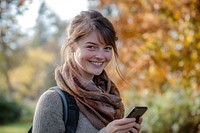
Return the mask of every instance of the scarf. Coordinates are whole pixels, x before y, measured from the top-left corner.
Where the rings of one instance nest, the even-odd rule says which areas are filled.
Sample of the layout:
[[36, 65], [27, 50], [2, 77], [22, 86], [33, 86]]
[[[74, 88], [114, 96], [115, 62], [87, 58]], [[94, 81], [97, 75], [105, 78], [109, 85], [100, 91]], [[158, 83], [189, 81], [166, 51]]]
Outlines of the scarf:
[[[77, 105], [80, 111], [86, 116], [93, 126], [100, 130], [113, 120], [122, 118], [124, 114], [124, 106], [121, 99], [119, 91], [115, 85], [108, 77], [105, 71], [103, 71], [100, 75], [96, 76], [94, 76], [93, 80], [89, 81], [87, 81], [80, 76], [77, 75], [73, 77], [73, 81], [68, 81], [69, 79], [70, 71], [67, 67], [66, 64], [65, 66], [59, 67], [55, 70], [55, 78], [58, 86], [69, 93], [70, 94], [75, 98]], [[73, 88], [68, 87], [70, 83], [72, 83], [73, 82], [75, 87]]]

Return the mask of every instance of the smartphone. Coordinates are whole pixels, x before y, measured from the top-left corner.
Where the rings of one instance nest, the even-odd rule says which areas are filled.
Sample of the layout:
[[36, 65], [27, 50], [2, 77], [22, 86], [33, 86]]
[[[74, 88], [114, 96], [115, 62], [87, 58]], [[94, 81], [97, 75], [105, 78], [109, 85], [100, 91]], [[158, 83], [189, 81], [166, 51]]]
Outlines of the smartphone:
[[147, 110], [149, 108], [142, 106], [137, 106], [135, 107], [134, 107], [127, 117], [128, 118], [132, 118], [132, 117], [136, 118], [136, 122], [138, 123], [139, 119], [139, 117], [143, 115]]

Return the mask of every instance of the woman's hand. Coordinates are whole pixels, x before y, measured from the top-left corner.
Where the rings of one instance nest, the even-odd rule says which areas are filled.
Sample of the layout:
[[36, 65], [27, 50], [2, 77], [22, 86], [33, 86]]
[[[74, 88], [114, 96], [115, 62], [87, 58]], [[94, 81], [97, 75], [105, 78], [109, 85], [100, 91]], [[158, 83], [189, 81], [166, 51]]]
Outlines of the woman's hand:
[[124, 118], [115, 120], [109, 123], [105, 128], [105, 133], [128, 133], [130, 132], [135, 133], [139, 133], [140, 127], [141, 129], [142, 118], [141, 116], [138, 123], [134, 122], [137, 120], [134, 118]]

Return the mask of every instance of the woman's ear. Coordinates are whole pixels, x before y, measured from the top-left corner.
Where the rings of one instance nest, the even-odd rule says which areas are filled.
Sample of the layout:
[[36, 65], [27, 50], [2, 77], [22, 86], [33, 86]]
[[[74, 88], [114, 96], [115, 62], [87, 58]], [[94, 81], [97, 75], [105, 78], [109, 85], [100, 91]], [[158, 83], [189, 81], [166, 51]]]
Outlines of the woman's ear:
[[71, 53], [72, 52], [75, 52], [75, 43], [72, 41], [71, 40], [69, 37], [67, 41], [70, 48]]

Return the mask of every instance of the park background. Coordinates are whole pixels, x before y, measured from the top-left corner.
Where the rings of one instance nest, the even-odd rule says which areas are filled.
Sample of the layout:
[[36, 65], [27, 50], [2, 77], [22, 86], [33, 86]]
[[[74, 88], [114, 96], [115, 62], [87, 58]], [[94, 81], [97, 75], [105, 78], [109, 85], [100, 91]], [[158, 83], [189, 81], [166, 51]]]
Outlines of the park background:
[[[88, 0], [88, 9], [93, 9], [98, 10], [106, 16], [114, 25], [116, 29], [118, 38], [117, 44], [119, 53], [119, 68], [125, 80], [125, 83], [116, 73], [116, 64], [111, 63], [107, 70], [110, 76], [120, 89], [121, 94], [126, 108], [126, 114], [130, 111], [132, 107], [137, 105], [148, 106], [148, 110], [143, 117], [143, 121], [141, 133], [200, 133], [200, 34], [200, 0], [101, 0]], [[0, 133], [26, 133], [31, 125], [35, 106], [41, 94], [50, 87], [55, 85], [54, 74], [54, 69], [60, 62], [60, 48], [65, 41], [66, 37], [65, 30], [70, 21], [64, 21], [60, 19], [59, 15], [49, 8], [44, 0], [41, 2], [35, 26], [28, 30], [24, 31], [18, 21], [17, 17], [22, 15], [27, 11], [34, 0], [1, 0], [1, 15], [0, 64]]]

